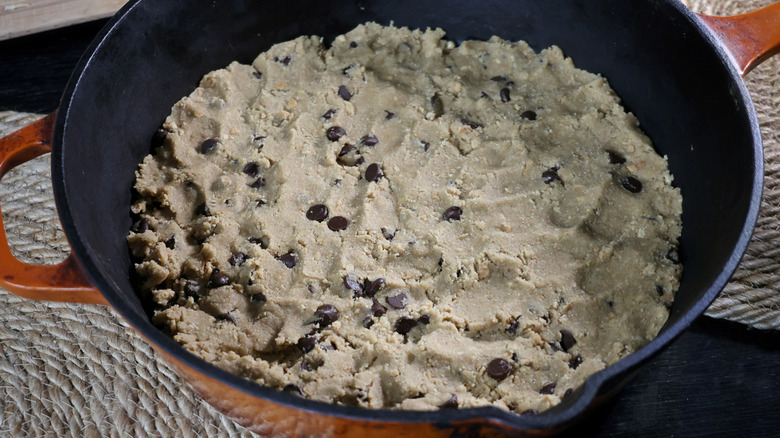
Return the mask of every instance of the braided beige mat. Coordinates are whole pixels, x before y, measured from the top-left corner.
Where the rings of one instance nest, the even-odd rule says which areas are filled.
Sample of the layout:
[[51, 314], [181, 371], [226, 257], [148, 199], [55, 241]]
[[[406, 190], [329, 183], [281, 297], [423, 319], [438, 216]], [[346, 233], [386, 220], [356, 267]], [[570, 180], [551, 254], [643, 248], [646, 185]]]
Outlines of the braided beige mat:
[[[100, 306], [36, 302], [18, 298], [0, 288], [0, 437], [36, 437], [63, 436], [84, 437], [123, 436], [142, 437], [252, 436], [252, 434], [217, 412], [197, 397], [154, 352], [112, 309]], [[780, 147], [780, 55], [756, 69], [748, 76], [747, 83], [757, 108], [766, 150], [765, 198], [755, 235], [742, 264], [725, 290], [707, 311], [710, 316], [729, 319], [765, 329], [780, 329]], [[8, 174], [0, 184], [3, 217], [14, 254], [22, 260], [40, 263], [56, 263], [67, 255], [68, 247], [56, 216], [51, 190], [49, 156], [44, 156], [23, 165]], [[690, 0], [685, 2], [695, 11], [723, 15], [747, 11], [772, 2], [767, 0], [727, 1]], [[0, 137], [37, 119], [40, 115], [0, 112]]]

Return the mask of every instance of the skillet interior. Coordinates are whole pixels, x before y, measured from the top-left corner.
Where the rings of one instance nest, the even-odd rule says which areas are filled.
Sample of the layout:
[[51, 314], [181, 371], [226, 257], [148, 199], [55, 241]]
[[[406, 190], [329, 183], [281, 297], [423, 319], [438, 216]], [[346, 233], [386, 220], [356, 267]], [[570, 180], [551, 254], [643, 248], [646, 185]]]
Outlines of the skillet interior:
[[[115, 308], [148, 339], [187, 364], [254, 395], [312, 410], [362, 418], [435, 421], [486, 415], [525, 427], [546, 427], [581, 412], [604, 380], [621, 379], [639, 362], [658, 351], [705, 309], [731, 274], [745, 248], [756, 219], [763, 173], [760, 135], [747, 91], [736, 73], [702, 33], [692, 14], [675, 0], [620, 2], [585, 0], [512, 1], [490, 0], [479, 2], [459, 0], [436, 1], [400, 0], [391, 2], [326, 0], [291, 2], [237, 0], [218, 2], [207, 0], [171, 1], [136, 0], [129, 3], [104, 29], [81, 60], [65, 92], [58, 117], [52, 167], [56, 201], [67, 237], [90, 277]], [[194, 358], [151, 325], [130, 282], [131, 265], [124, 236], [131, 225], [129, 210], [135, 168], [149, 149], [150, 137], [179, 98], [189, 93], [207, 71], [223, 67], [235, 59], [247, 63], [273, 43], [312, 33], [329, 39], [369, 20], [414, 27], [443, 27], [451, 40], [485, 39], [495, 34], [511, 40], [524, 39], [537, 51], [555, 43], [582, 68], [605, 75], [630, 111], [634, 112], [661, 154], [668, 155], [672, 173], [683, 194], [683, 231], [680, 252], [685, 268], [682, 284], [662, 335], [639, 352], [588, 380], [584, 397], [551, 410], [549, 414], [524, 419], [489, 408], [446, 413], [375, 412], [311, 402], [252, 385]]]

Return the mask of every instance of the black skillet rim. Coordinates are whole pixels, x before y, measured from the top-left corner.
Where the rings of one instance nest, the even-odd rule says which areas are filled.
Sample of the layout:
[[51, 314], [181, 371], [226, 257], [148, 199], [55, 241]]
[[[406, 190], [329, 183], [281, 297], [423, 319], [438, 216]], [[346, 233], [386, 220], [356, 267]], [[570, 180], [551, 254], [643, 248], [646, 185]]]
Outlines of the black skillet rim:
[[337, 405], [305, 399], [262, 386], [229, 373], [194, 356], [155, 327], [147, 320], [122, 311], [122, 304], [114, 295], [111, 284], [102, 276], [75, 226], [65, 190], [62, 145], [63, 134], [67, 129], [72, 97], [78, 90], [82, 74], [89, 67], [93, 56], [101, 47], [104, 40], [142, 0], [131, 0], [104, 26], [81, 57], [63, 93], [54, 131], [52, 160], [52, 177], [55, 201], [62, 225], [71, 247], [91, 281], [127, 322], [150, 342], [196, 371], [249, 395], [298, 410], [347, 419], [404, 423], [430, 423], [446, 427], [450, 424], [476, 419], [489, 420], [517, 430], [555, 429], [572, 421], [588, 409], [604, 383], [634, 370], [643, 362], [656, 355], [702, 314], [721, 290], [736, 269], [750, 241], [758, 216], [763, 187], [763, 147], [757, 117], [748, 91], [727, 50], [692, 11], [677, 0], [666, 0], [683, 18], [687, 19], [713, 49], [739, 91], [739, 104], [747, 110], [753, 139], [754, 171], [753, 190], [746, 220], [738, 239], [724, 268], [699, 300], [675, 323], [665, 328], [659, 336], [636, 352], [588, 378], [578, 391], [579, 397], [563, 410], [531, 416], [523, 416], [491, 407], [425, 412], [390, 410], [375, 410]]

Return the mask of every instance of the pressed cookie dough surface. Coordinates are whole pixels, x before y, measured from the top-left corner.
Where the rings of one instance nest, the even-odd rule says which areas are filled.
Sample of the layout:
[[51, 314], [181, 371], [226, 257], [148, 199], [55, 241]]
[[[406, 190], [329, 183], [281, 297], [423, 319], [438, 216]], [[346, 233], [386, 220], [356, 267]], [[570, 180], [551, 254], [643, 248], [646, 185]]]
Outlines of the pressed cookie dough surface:
[[443, 39], [442, 30], [417, 31], [367, 24], [337, 38], [328, 50], [317, 37], [304, 37], [274, 46], [248, 66], [236, 63], [206, 75], [196, 90], [176, 104], [156, 138], [161, 146], [143, 161], [137, 173], [136, 223], [128, 237], [142, 292], [153, 310], [153, 321], [187, 349], [222, 368], [264, 384], [318, 400], [376, 408], [426, 409], [494, 405], [519, 412], [540, 411], [555, 404], [589, 375], [631, 353], [652, 339], [665, 321], [681, 271], [675, 248], [681, 229], [681, 198], [666, 165], [602, 77], [576, 69], [555, 46], [536, 54], [525, 44], [494, 39], [454, 44]]

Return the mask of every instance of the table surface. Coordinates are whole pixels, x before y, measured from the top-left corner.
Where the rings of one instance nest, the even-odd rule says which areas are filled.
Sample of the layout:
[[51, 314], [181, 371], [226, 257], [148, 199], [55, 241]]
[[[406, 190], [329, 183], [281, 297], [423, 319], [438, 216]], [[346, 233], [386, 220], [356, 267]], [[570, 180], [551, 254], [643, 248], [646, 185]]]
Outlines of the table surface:
[[[573, 432], [576, 436], [591, 435], [602, 437], [629, 436], [720, 436], [765, 437], [780, 436], [780, 332], [755, 330], [736, 323], [702, 317], [666, 350], [640, 369], [636, 377], [607, 407]], [[47, 113], [56, 108], [70, 74], [84, 50], [106, 21], [97, 21], [0, 43], [0, 110]]]

